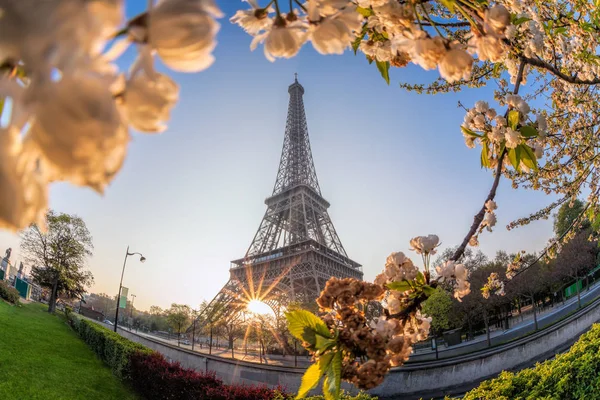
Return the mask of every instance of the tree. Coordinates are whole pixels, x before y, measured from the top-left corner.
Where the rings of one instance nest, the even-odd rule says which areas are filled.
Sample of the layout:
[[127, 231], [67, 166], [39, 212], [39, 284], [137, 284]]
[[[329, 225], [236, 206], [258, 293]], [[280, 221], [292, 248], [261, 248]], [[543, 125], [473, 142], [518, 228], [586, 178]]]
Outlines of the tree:
[[422, 312], [426, 315], [432, 318], [431, 325], [431, 330], [434, 335], [439, 336], [443, 331], [454, 328], [456, 325], [456, 316], [453, 312], [453, 303], [451, 295], [445, 290], [439, 287], [423, 304]]
[[180, 336], [189, 326], [191, 322], [191, 308], [187, 305], [173, 303], [170, 308], [166, 311], [167, 319], [169, 324], [173, 330], [178, 336], [178, 345], [180, 345]]
[[570, 278], [568, 283], [575, 281], [578, 299], [578, 307], [581, 307], [580, 283], [579, 282], [596, 264], [596, 260], [598, 252], [598, 247], [597, 242], [588, 240], [592, 230], [588, 228], [576, 234], [576, 236], [564, 246], [562, 250], [553, 262], [557, 274], [559, 278]]
[[[554, 230], [556, 237], [562, 237], [570, 228], [576, 219], [581, 215], [584, 210], [585, 205], [581, 200], [576, 199], [572, 202], [565, 202], [559, 209], [555, 215], [554, 224]], [[580, 230], [589, 227], [590, 223], [588, 219], [584, 218]]]
[[51, 289], [48, 312], [53, 313], [55, 309], [58, 297], [75, 298], [81, 297], [93, 282], [93, 276], [90, 271], [83, 270], [86, 263], [87, 257], [91, 256], [93, 248], [92, 237], [83, 220], [76, 216], [63, 213], [55, 213], [50, 210], [46, 216], [47, 231], [43, 232], [35, 223], [21, 234], [21, 251], [27, 262], [34, 266], [32, 270], [32, 276], [39, 285]]

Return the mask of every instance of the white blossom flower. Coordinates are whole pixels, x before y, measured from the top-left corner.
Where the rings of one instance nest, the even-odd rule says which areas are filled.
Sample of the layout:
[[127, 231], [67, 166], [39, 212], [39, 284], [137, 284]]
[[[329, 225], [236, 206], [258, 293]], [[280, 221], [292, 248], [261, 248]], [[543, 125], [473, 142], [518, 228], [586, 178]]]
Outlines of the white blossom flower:
[[507, 119], [502, 116], [499, 115], [494, 118], [494, 122], [496, 123], [496, 126], [502, 127], [506, 127], [507, 125]]
[[469, 51], [473, 54], [477, 54], [479, 59], [482, 61], [498, 62], [503, 60], [507, 54], [505, 47], [501, 39], [495, 36], [487, 35], [481, 36], [475, 35], [468, 41]]
[[48, 204], [48, 196], [47, 181], [36, 166], [36, 160], [33, 154], [23, 149], [20, 138], [20, 134], [14, 126], [9, 125], [6, 129], [0, 128], [0, 188], [0, 228], [16, 231], [27, 227], [33, 222], [41, 228], [45, 227], [45, 215]]
[[470, 293], [470, 284], [471, 283], [466, 280], [457, 280], [457, 284], [454, 289], [454, 293], [453, 295], [460, 303], [464, 297]]
[[415, 251], [419, 254], [436, 254], [436, 248], [440, 245], [438, 235], [431, 234], [427, 236], [419, 236], [411, 239], [410, 242], [411, 249]]
[[482, 227], [486, 227], [488, 231], [492, 232], [492, 227], [496, 225], [497, 220], [496, 216], [493, 212], [490, 212], [486, 213], [482, 222]]
[[163, 62], [172, 69], [183, 72], [197, 72], [208, 68], [214, 61], [213, 51], [216, 45], [215, 36], [221, 26], [214, 19], [223, 15], [212, 0], [163, 0], [153, 7], [149, 13], [148, 34], [148, 41], [152, 48], [156, 50]]
[[455, 273], [456, 262], [449, 260], [444, 263], [435, 267], [437, 273], [439, 277], [438, 280], [441, 282], [452, 279]]
[[439, 68], [440, 75], [450, 83], [455, 82], [461, 79], [465, 79], [466, 80], [470, 78], [472, 69], [473, 59], [470, 55], [457, 44], [453, 44], [450, 50], [447, 51], [440, 61], [438, 69]]
[[476, 138], [470, 135], [464, 135], [465, 143], [468, 148], [471, 149], [475, 148], [476, 146], [475, 140]]
[[484, 28], [487, 34], [503, 35], [505, 30], [510, 23], [510, 14], [508, 10], [502, 4], [496, 4], [485, 11], [484, 18]]
[[497, 209], [497, 205], [495, 201], [493, 200], [488, 200], [487, 202], [486, 200], [485, 207], [487, 212], [492, 212]]
[[542, 114], [538, 114], [537, 117], [537, 121], [538, 133], [541, 137], [545, 137], [547, 130], [547, 122], [546, 117]]
[[519, 132], [514, 130], [510, 128], [506, 128], [505, 133], [506, 147], [509, 148], [515, 148], [519, 145], [521, 140]]
[[438, 36], [431, 38], [427, 36], [424, 32], [420, 31], [421, 34], [414, 39], [402, 38], [400, 40], [392, 42], [392, 51], [400, 51], [409, 54], [411, 61], [426, 70], [435, 69], [438, 65], [446, 53], [446, 49], [442, 38]]
[[490, 140], [494, 142], [495, 143], [501, 143], [505, 138], [506, 129], [504, 126], [500, 126], [496, 125], [498, 126], [493, 126], [489, 135]]
[[403, 279], [412, 280], [417, 276], [418, 270], [411, 260], [401, 252], [393, 252], [387, 258], [384, 273], [388, 280], [389, 281], [398, 281]]
[[[169, 120], [171, 110], [178, 100], [179, 88], [177, 84], [170, 78], [153, 70], [150, 63], [151, 70], [141, 69], [134, 72], [127, 82], [123, 92], [120, 96], [122, 100], [122, 106], [128, 122], [138, 131], [151, 133], [164, 131], [166, 128], [165, 122]], [[140, 55], [141, 58], [145, 56], [150, 58], [149, 63], [153, 62], [150, 53], [146, 55]]]
[[479, 246], [479, 243], [477, 235], [473, 235], [470, 239], [469, 241], [469, 245], [473, 247], [475, 247]]
[[401, 311], [402, 307], [402, 305], [399, 299], [393, 296], [390, 296], [386, 301], [386, 308], [389, 312], [391, 314], [395, 314]]
[[245, 0], [253, 7], [249, 10], [239, 10], [230, 18], [230, 22], [238, 25], [244, 29], [248, 34], [255, 35], [261, 31], [265, 30], [274, 22], [268, 15], [268, 10], [259, 7], [256, 0]]
[[484, 114], [489, 110], [490, 110], [489, 104], [487, 102], [480, 100], [475, 103], [475, 108], [479, 113]]
[[89, 186], [101, 192], [122, 166], [129, 140], [129, 134], [122, 120], [113, 98], [104, 80], [93, 76], [67, 75], [57, 82], [48, 82], [44, 85], [33, 90], [29, 95], [37, 101], [32, 105], [35, 112], [35, 119], [28, 136], [38, 147], [53, 173], [53, 178], [70, 181], [75, 184]]
[[255, 50], [259, 43], [264, 43], [264, 54], [269, 61], [274, 62], [276, 58], [291, 58], [297, 54], [306, 39], [306, 33], [302, 30], [302, 26], [298, 23], [287, 23], [281, 18], [276, 20], [271, 29], [254, 37], [251, 44], [251, 50]]
[[486, 111], [486, 117], [491, 120], [495, 118], [496, 116], [496, 110], [494, 108], [490, 108], [490, 109]]
[[361, 25], [363, 17], [354, 9], [348, 7], [343, 11], [332, 16], [323, 18], [319, 23], [311, 24], [309, 32], [311, 42], [316, 50], [321, 54], [342, 54], [346, 48], [350, 46], [355, 37], [353, 32], [358, 30]]

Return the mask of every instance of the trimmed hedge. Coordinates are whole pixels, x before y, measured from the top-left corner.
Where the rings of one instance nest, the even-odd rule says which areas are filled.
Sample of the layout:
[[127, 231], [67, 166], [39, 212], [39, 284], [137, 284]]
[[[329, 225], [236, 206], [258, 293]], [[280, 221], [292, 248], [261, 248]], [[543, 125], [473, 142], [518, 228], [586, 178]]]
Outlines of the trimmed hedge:
[[19, 303], [19, 300], [20, 296], [18, 291], [14, 288], [9, 286], [6, 282], [2, 281], [0, 281], [0, 297], [10, 303], [15, 304], [15, 305]]
[[524, 400], [553, 399], [560, 400], [583, 399], [596, 399], [600, 397], [600, 324], [594, 324], [589, 332], [581, 336], [568, 352], [558, 355], [555, 359], [537, 364], [534, 368], [525, 369], [516, 373], [502, 372], [498, 378], [482, 382], [479, 387], [467, 393], [463, 399], [468, 400]]
[[152, 350], [142, 345], [131, 341], [108, 329], [96, 323], [80, 317], [73, 313], [69, 313], [67, 317], [72, 327], [79, 335], [92, 349], [111, 369], [116, 376], [124, 380], [128, 380], [131, 374], [130, 367], [130, 358], [133, 353], [151, 354]]

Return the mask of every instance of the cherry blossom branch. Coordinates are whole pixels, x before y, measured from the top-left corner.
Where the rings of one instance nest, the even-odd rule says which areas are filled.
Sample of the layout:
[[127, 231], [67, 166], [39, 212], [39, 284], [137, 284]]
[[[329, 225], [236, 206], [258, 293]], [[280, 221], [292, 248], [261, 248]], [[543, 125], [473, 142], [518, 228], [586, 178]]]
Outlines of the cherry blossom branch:
[[522, 56], [521, 59], [526, 63], [537, 67], [542, 68], [547, 70], [556, 76], [567, 82], [575, 84], [594, 85], [600, 83], [600, 78], [597, 78], [589, 80], [584, 80], [577, 78], [577, 76], [568, 75], [562, 72], [556, 67], [545, 61], [538, 58], [531, 58]]
[[[503, 160], [507, 152], [505, 147], [499, 156], [497, 161], [497, 165], [495, 173], [495, 177], [492, 186], [480, 211], [474, 216], [474, 220], [469, 231], [458, 248], [450, 259], [452, 261], [457, 261], [463, 254], [470, 240], [477, 231], [485, 216], [486, 208], [485, 204], [489, 201], [495, 198], [497, 188], [502, 174]], [[523, 61], [520, 64], [513, 95], [518, 93], [523, 76], [524, 69], [527, 62]]]

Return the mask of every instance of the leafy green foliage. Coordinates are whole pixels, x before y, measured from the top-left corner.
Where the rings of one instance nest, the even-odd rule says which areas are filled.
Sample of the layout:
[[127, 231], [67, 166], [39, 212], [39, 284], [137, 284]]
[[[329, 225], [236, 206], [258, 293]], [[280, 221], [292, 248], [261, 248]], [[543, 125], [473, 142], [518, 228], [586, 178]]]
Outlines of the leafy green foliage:
[[554, 359], [537, 365], [533, 368], [526, 369], [516, 373], [504, 372], [496, 379], [485, 381], [477, 388], [467, 393], [463, 399], [467, 400], [476, 400], [525, 399], [529, 400], [546, 399], [558, 399], [562, 400], [581, 399], [593, 399], [598, 397], [598, 389], [600, 385], [600, 335], [600, 324], [595, 324], [589, 332], [581, 336], [567, 353], [559, 355]]
[[[557, 237], [561, 237], [569, 228], [573, 223], [578, 216], [582, 213], [585, 207], [584, 203], [581, 200], [577, 199], [573, 202], [572, 208], [568, 201], [563, 204], [560, 208], [558, 212], [555, 216], [554, 225], [554, 232]], [[583, 221], [582, 228], [589, 226], [589, 221], [584, 216], [582, 217]]]
[[390, 79], [389, 75], [390, 63], [388, 62], [376, 61], [376, 65], [381, 75], [388, 85], [390, 84]]
[[456, 322], [453, 318], [453, 301], [451, 295], [445, 290], [441, 288], [432, 289], [432, 293], [430, 296], [423, 304], [422, 309], [422, 313], [432, 318], [431, 327], [432, 332], [439, 335], [444, 331], [455, 327]]
[[516, 130], [519, 122], [519, 112], [516, 110], [510, 110], [508, 114], [508, 123], [511, 129]]
[[83, 270], [86, 263], [87, 257], [91, 256], [93, 248], [92, 237], [83, 220], [78, 216], [61, 213], [55, 213], [51, 210], [46, 214], [47, 231], [43, 232], [34, 224], [22, 233], [20, 249], [27, 262], [33, 266], [32, 275], [36, 283], [51, 290], [48, 312], [54, 312], [57, 297], [79, 298], [86, 292], [86, 288], [93, 284], [93, 276], [90, 271]]
[[10, 303], [15, 304], [15, 305], [19, 303], [19, 292], [14, 288], [9, 286], [6, 282], [0, 281], [0, 297]]
[[111, 369], [116, 377], [122, 379], [126, 379], [129, 375], [129, 356], [135, 352], [150, 353], [153, 351], [144, 346], [131, 341], [108, 329], [94, 322], [84, 319], [73, 313], [68, 316], [69, 323], [79, 335], [92, 349]]
[[320, 336], [319, 345], [324, 345], [328, 342], [321, 339], [330, 339], [334, 337], [324, 322], [317, 316], [310, 312], [305, 310], [298, 309], [296, 310], [288, 311], [285, 315], [288, 322], [288, 328], [290, 333], [297, 339], [310, 344], [311, 348], [317, 350], [321, 349], [317, 345], [317, 336]]

